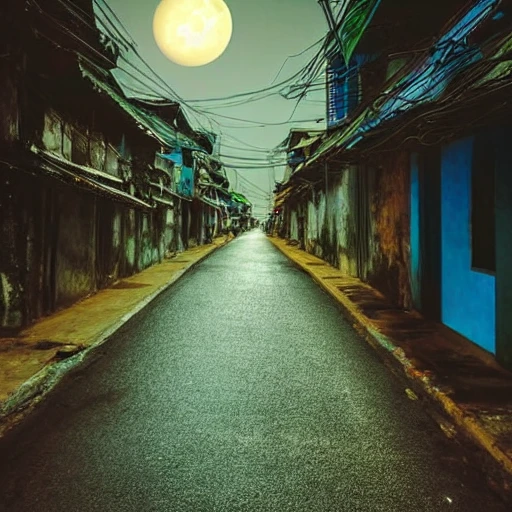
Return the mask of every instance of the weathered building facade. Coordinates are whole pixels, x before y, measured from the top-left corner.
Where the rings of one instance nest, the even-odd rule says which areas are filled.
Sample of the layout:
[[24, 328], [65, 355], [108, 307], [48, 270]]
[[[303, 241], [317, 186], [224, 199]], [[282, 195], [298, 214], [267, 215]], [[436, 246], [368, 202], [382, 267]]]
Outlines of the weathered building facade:
[[[328, 130], [320, 141], [312, 142], [310, 156], [296, 166], [276, 193], [276, 205], [282, 226], [281, 233], [342, 270], [373, 285], [402, 308], [415, 309], [459, 333], [496, 356], [505, 366], [512, 366], [512, 326], [507, 318], [512, 303], [509, 293], [510, 272], [503, 262], [511, 257], [509, 217], [512, 206], [510, 183], [511, 159], [507, 143], [510, 137], [510, 107], [507, 98], [511, 90], [511, 7], [509, 1], [485, 0], [478, 2], [447, 2], [425, 6], [398, 1], [382, 2], [351, 55], [339, 52], [329, 55]], [[407, 18], [402, 26], [398, 20]]]
[[118, 49], [111, 40], [107, 45], [95, 25], [91, 0], [73, 2], [47, 1], [42, 11], [36, 2], [21, 3], [9, 0], [0, 8], [0, 82], [3, 91], [0, 100], [0, 329], [16, 329], [114, 283], [118, 279], [140, 271], [188, 247], [192, 237], [195, 243], [204, 243], [203, 223], [194, 231], [195, 220], [192, 205], [196, 195], [193, 151], [209, 153], [213, 148], [207, 138], [191, 129], [177, 104], [162, 106], [148, 101], [128, 99], [109, 71], [115, 67]]

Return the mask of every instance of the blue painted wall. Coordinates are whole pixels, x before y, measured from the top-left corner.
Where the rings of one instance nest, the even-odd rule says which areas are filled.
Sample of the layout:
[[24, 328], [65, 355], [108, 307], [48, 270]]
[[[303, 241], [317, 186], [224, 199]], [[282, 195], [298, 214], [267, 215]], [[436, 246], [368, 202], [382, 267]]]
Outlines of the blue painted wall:
[[184, 196], [189, 197], [194, 197], [194, 172], [193, 168], [183, 165], [181, 168], [181, 172], [180, 181], [178, 185], [178, 193]]
[[421, 274], [420, 259], [421, 255], [420, 236], [420, 216], [419, 177], [418, 154], [414, 153], [411, 156], [410, 189], [410, 246], [411, 268], [411, 288], [414, 308], [421, 311]]
[[470, 230], [471, 194], [471, 171], [473, 143], [474, 139], [470, 137], [452, 143], [442, 148], [441, 163], [441, 213], [442, 275], [441, 280], [442, 322], [490, 352], [495, 353], [495, 276], [471, 270], [471, 234]]
[[178, 194], [188, 197], [194, 197], [194, 169], [183, 164], [183, 153], [181, 147], [176, 147], [171, 154], [159, 154], [160, 157], [174, 162], [175, 166], [175, 171], [179, 176], [179, 180], [177, 186], [177, 190]]

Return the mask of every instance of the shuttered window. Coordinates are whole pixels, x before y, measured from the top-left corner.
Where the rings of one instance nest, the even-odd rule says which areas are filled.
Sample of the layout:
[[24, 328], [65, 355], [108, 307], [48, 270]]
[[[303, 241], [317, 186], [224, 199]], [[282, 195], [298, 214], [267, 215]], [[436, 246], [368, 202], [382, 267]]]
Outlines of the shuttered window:
[[495, 149], [491, 137], [479, 136], [475, 138], [473, 153], [472, 168], [471, 234], [472, 256], [472, 266], [474, 270], [494, 273], [496, 252], [495, 243]]

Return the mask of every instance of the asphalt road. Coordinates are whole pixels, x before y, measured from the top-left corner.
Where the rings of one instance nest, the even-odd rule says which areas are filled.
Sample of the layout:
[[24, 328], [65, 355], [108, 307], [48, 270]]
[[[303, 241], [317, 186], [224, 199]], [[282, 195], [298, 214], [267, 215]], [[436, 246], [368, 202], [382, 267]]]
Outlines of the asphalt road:
[[0, 444], [0, 510], [12, 512], [165, 511], [209, 512], [254, 511], [363, 511], [503, 511], [507, 510], [461, 462], [462, 456], [415, 401], [408, 399], [403, 387], [344, 319], [336, 304], [305, 275], [286, 260], [259, 232], [250, 232], [219, 250], [124, 326], [92, 362], [66, 378], [24, 426]]

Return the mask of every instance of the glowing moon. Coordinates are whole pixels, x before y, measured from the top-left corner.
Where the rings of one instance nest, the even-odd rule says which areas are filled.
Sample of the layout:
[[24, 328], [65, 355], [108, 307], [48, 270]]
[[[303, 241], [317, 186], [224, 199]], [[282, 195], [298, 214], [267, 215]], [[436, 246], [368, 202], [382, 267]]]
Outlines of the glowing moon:
[[156, 43], [164, 55], [172, 61], [183, 66], [199, 66], [207, 64], [218, 58], [228, 46], [232, 33], [232, 19], [229, 9], [223, 0], [162, 0], [155, 12], [153, 23], [153, 30]]

